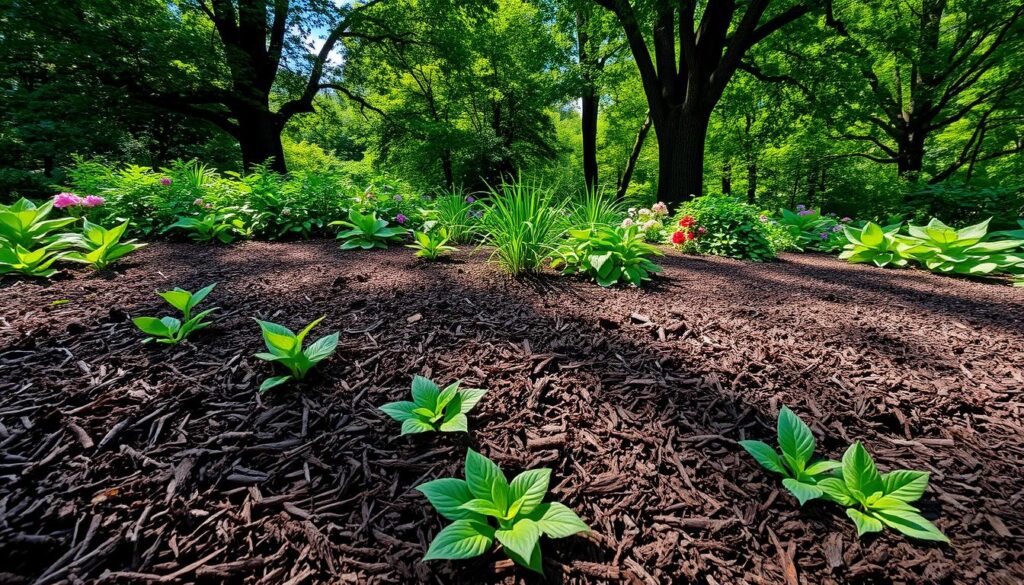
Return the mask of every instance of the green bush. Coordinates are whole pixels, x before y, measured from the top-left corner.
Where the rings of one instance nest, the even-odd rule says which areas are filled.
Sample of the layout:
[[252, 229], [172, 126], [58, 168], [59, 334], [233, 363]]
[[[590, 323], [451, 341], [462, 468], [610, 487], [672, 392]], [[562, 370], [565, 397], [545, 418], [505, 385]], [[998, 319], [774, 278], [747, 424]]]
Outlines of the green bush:
[[556, 248], [564, 230], [564, 220], [561, 206], [554, 202], [551, 191], [534, 182], [519, 181], [503, 184], [500, 189], [490, 191], [488, 208], [483, 217], [482, 228], [486, 243], [496, 248], [491, 258], [507, 273], [514, 276], [539, 270], [544, 260]]
[[708, 195], [693, 199], [680, 207], [675, 220], [677, 225], [684, 217], [692, 217], [694, 225], [702, 227], [707, 231], [692, 242], [692, 250], [698, 253], [723, 256], [745, 260], [762, 261], [774, 259], [777, 251], [769, 237], [769, 231], [756, 208], [737, 199], [726, 195]]
[[662, 255], [658, 249], [648, 244], [637, 226], [622, 227], [599, 226], [589, 229], [569, 230], [569, 240], [554, 252], [553, 268], [562, 268], [564, 274], [585, 274], [605, 288], [621, 282], [639, 287], [651, 279], [651, 275], [663, 270], [649, 258]]

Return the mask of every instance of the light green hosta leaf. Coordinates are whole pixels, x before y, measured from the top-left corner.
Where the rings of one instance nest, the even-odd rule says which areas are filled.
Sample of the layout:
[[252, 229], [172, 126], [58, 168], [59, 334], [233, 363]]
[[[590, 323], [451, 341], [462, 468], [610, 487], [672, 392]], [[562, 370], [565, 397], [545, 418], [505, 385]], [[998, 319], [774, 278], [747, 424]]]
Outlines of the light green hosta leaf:
[[777, 453], [771, 446], [761, 441], [749, 440], [739, 441], [740, 446], [748, 452], [757, 462], [770, 471], [781, 474], [785, 476], [789, 475]]
[[509, 500], [513, 502], [522, 500], [518, 514], [529, 514], [541, 504], [548, 490], [551, 473], [551, 469], [537, 469], [523, 472], [513, 479], [509, 488]]
[[538, 542], [541, 534], [541, 530], [534, 521], [528, 518], [522, 518], [516, 522], [510, 529], [498, 529], [495, 533], [496, 538], [503, 544], [505, 548], [514, 553], [522, 558], [529, 558]]
[[908, 505], [904, 507], [873, 509], [872, 514], [886, 525], [908, 536], [919, 539], [948, 543], [949, 539], [930, 522], [926, 519], [914, 508]]
[[500, 518], [504, 516], [504, 510], [496, 506], [495, 503], [488, 499], [478, 498], [474, 498], [461, 505], [462, 510], [493, 517]]
[[822, 461], [818, 461], [809, 466], [805, 469], [805, 473], [811, 476], [815, 476], [840, 468], [842, 464], [840, 462], [823, 460]]
[[266, 391], [272, 388], [285, 383], [292, 379], [292, 376], [288, 375], [273, 377], [269, 378], [262, 383], [259, 389], [261, 393]]
[[825, 499], [832, 501], [845, 507], [853, 506], [857, 502], [849, 493], [845, 484], [841, 479], [829, 477], [820, 480], [816, 483], [816, 487], [822, 491]]
[[433, 421], [437, 415], [430, 409], [423, 407], [417, 407], [412, 410], [412, 414], [416, 415], [423, 418], [427, 420]]
[[427, 422], [417, 418], [410, 418], [403, 421], [402, 425], [401, 434], [413, 434], [425, 432], [431, 432], [435, 430], [433, 426]]
[[491, 547], [495, 534], [494, 529], [482, 521], [474, 519], [458, 519], [438, 533], [431, 544], [423, 560], [444, 559], [465, 559], [481, 555]]
[[815, 440], [809, 428], [787, 407], [783, 407], [780, 411], [777, 430], [779, 446], [783, 453], [783, 457], [795, 472], [802, 472], [813, 454], [815, 447]]
[[925, 472], [906, 470], [897, 470], [882, 475], [885, 495], [907, 503], [916, 501], [922, 496], [928, 484], [929, 474]]
[[438, 412], [445, 408], [458, 394], [458, 390], [459, 382], [455, 382], [444, 389], [438, 396], [435, 407], [432, 409], [436, 412]]
[[414, 417], [413, 412], [416, 408], [415, 403], [406, 401], [399, 401], [383, 405], [378, 409], [400, 423]]
[[178, 289], [158, 293], [164, 300], [180, 311], [185, 312], [189, 305], [192, 295], [187, 291]]
[[488, 500], [492, 498], [492, 487], [495, 483], [499, 483], [507, 491], [507, 480], [499, 467], [489, 459], [474, 450], [469, 449], [467, 455], [465, 466], [465, 476], [470, 490], [475, 497]]
[[857, 528], [858, 536], [862, 536], [867, 533], [876, 532], [881, 532], [883, 529], [883, 524], [878, 520], [865, 514], [854, 508], [846, 508], [846, 515], [853, 521]]
[[818, 498], [823, 495], [823, 491], [815, 485], [801, 482], [792, 478], [785, 478], [782, 482], [783, 486], [787, 488], [798, 500], [801, 506], [809, 500]]
[[591, 531], [573, 510], [558, 502], [542, 503], [529, 516], [536, 521], [538, 526], [544, 534], [551, 538], [564, 538], [578, 533]]
[[531, 552], [529, 558], [520, 556], [508, 548], [505, 549], [506, 553], [514, 562], [539, 574], [543, 575], [542, 560], [542, 555], [540, 546], [538, 541]]
[[864, 246], [871, 248], [875, 248], [879, 246], [883, 243], [885, 234], [879, 225], [872, 222], [868, 222], [861, 231], [859, 239]]
[[436, 384], [428, 379], [418, 375], [413, 378], [411, 390], [413, 399], [417, 404], [436, 412], [436, 405], [440, 392]]
[[422, 493], [441, 515], [451, 520], [456, 520], [474, 517], [472, 512], [460, 507], [473, 499], [465, 480], [454, 478], [442, 478], [425, 483], [415, 488]]
[[160, 319], [152, 317], [137, 317], [132, 319], [133, 323], [142, 331], [147, 334], [160, 337], [165, 337], [170, 335], [171, 333]]
[[843, 457], [842, 464], [842, 474], [847, 487], [851, 494], [860, 499], [884, 490], [882, 479], [873, 461], [868, 453], [860, 443], [856, 442], [848, 448]]
[[192, 295], [187, 308], [190, 310], [196, 306], [216, 287], [217, 283], [213, 283], [201, 289]]
[[451, 418], [446, 418], [439, 426], [439, 430], [443, 432], [468, 432], [468, 418], [463, 414], [453, 411], [451, 412]]
[[314, 364], [330, 356], [336, 349], [339, 339], [339, 335], [337, 332], [323, 337], [319, 339], [303, 351], [308, 359]]

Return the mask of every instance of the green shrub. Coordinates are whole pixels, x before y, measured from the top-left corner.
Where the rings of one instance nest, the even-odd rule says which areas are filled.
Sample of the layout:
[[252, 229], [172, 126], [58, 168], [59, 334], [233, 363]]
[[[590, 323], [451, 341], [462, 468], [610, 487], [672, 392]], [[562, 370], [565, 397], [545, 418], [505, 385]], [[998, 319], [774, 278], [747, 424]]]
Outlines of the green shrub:
[[427, 432], [468, 432], [468, 413], [486, 393], [484, 389], [460, 388], [460, 381], [455, 382], [441, 391], [433, 381], [417, 375], [413, 379], [411, 389], [412, 401], [404, 401], [389, 403], [381, 406], [380, 410], [395, 420], [402, 423], [401, 435]]
[[520, 181], [504, 183], [499, 190], [491, 189], [487, 208], [482, 220], [482, 230], [487, 244], [495, 248], [491, 258], [507, 273], [513, 276], [540, 270], [544, 261], [557, 246], [564, 229], [564, 221], [561, 204], [554, 202], [550, 191], [538, 183]]
[[376, 213], [372, 213], [364, 215], [354, 209], [349, 212], [348, 221], [341, 220], [333, 222], [329, 225], [335, 225], [350, 228], [339, 233], [336, 238], [343, 240], [343, 244], [339, 247], [344, 250], [359, 248], [363, 249], [380, 248], [386, 249], [389, 242], [399, 239], [402, 235], [406, 234], [407, 230], [399, 227], [387, 227], [389, 221], [377, 218]]
[[852, 263], [872, 263], [881, 268], [891, 264], [900, 267], [907, 266], [908, 258], [904, 251], [906, 247], [899, 239], [898, 233], [901, 227], [899, 223], [883, 228], [872, 222], [867, 222], [863, 227], [845, 226], [844, 233], [848, 241], [839, 257]]
[[63, 259], [89, 265], [97, 270], [103, 270], [124, 256], [148, 244], [136, 243], [136, 240], [121, 241], [124, 234], [130, 225], [128, 220], [110, 229], [83, 219], [82, 233], [68, 234], [61, 238], [61, 242], [81, 250], [64, 254]]
[[800, 251], [812, 250], [829, 251], [835, 248], [837, 244], [846, 244], [846, 238], [840, 233], [842, 229], [839, 222], [833, 217], [821, 215], [820, 210], [810, 209], [798, 204], [796, 212], [785, 209], [781, 209], [781, 217], [777, 220], [778, 224], [787, 230], [793, 239], [796, 249]]
[[479, 209], [480, 205], [473, 196], [466, 194], [459, 189], [449, 193], [442, 193], [435, 198], [425, 214], [439, 226], [447, 230], [451, 240], [456, 243], [470, 243], [474, 238], [479, 224], [481, 212]]
[[934, 217], [926, 226], [909, 225], [907, 229], [909, 235], [899, 237], [904, 246], [904, 255], [913, 259], [933, 272], [978, 275], [1010, 272], [1024, 262], [1024, 253], [1013, 251], [1024, 245], [1024, 240], [1010, 239], [987, 241], [989, 219], [958, 230], [948, 226]]
[[600, 226], [589, 229], [579, 230], [569, 230], [569, 240], [554, 252], [553, 268], [562, 268], [563, 274], [586, 274], [601, 286], [608, 287], [620, 282], [639, 287], [651, 279], [651, 275], [661, 271], [661, 267], [651, 261], [650, 257], [663, 255], [658, 249], [645, 242], [644, 236], [636, 226], [625, 228], [619, 227]]
[[187, 217], [179, 216], [175, 222], [163, 229], [161, 233], [165, 233], [172, 230], [181, 230], [187, 233], [187, 236], [195, 242], [206, 243], [217, 241], [225, 244], [233, 242], [238, 236], [240, 231], [245, 229], [245, 223], [233, 207], [220, 209], [204, 211], [195, 217]]
[[708, 195], [693, 199], [682, 205], [677, 213], [676, 222], [681, 221], [687, 216], [692, 217], [695, 225], [705, 228], [706, 232], [694, 241], [693, 250], [699, 253], [723, 256], [747, 260], [762, 261], [770, 260], [776, 258], [776, 251], [768, 237], [768, 232], [756, 209], [738, 199], [725, 195]]

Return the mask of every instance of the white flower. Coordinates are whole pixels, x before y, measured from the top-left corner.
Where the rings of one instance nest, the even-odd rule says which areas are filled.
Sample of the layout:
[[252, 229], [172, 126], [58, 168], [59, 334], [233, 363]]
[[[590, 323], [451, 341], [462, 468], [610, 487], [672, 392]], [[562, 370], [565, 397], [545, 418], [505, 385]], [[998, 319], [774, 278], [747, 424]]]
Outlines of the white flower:
[[634, 220], [631, 218], [625, 218], [622, 222], [621, 227], [624, 228], [628, 228], [634, 225]]
[[645, 231], [649, 231], [656, 228], [660, 227], [660, 223], [653, 219], [652, 219], [643, 223], [641, 227]]
[[668, 215], [668, 209], [666, 204], [662, 202], [657, 202], [651, 208], [655, 215], [663, 216]]

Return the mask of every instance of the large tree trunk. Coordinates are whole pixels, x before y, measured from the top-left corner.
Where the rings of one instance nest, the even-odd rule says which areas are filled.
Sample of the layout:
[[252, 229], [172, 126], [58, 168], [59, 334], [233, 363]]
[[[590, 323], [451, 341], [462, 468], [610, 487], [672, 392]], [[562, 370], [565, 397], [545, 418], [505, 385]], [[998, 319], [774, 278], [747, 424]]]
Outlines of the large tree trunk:
[[722, 194], [732, 194], [732, 166], [730, 162], [726, 162], [723, 166], [721, 179], [722, 187]]
[[269, 111], [256, 111], [238, 115], [238, 138], [241, 150], [243, 165], [246, 171], [257, 165], [266, 163], [270, 169], [283, 174], [287, 172], [281, 138], [283, 124], [277, 115]]
[[450, 149], [445, 148], [442, 151], [441, 159], [442, 167], [446, 188], [450, 190], [454, 190], [454, 176], [452, 158], [452, 153]]
[[597, 187], [598, 181], [597, 145], [598, 115], [598, 97], [593, 87], [587, 87], [581, 97], [582, 139], [583, 168], [585, 184], [588, 192], [592, 192]]
[[703, 172], [704, 150], [710, 117], [710, 113], [684, 113], [680, 106], [670, 110], [669, 114], [660, 123], [655, 119], [655, 131], [658, 138], [659, 150], [659, 178], [657, 199], [668, 204], [677, 205], [703, 194]]
[[758, 169], [756, 160], [748, 160], [747, 169], [747, 202], [752, 205], [756, 203], [756, 196], [758, 173]]
[[624, 171], [620, 179], [616, 195], [619, 200], [624, 198], [628, 189], [636, 164], [641, 153], [644, 142], [652, 123], [649, 112], [638, 132], [635, 142]]
[[898, 142], [897, 163], [899, 177], [914, 181], [918, 179], [923, 169], [923, 162], [925, 147], [926, 132], [922, 129], [913, 129], [909, 124], [905, 134]]

